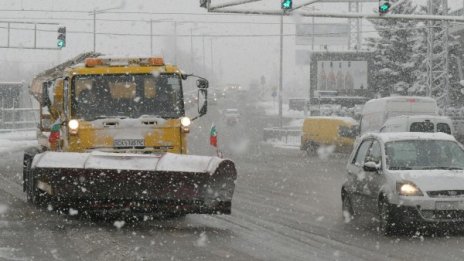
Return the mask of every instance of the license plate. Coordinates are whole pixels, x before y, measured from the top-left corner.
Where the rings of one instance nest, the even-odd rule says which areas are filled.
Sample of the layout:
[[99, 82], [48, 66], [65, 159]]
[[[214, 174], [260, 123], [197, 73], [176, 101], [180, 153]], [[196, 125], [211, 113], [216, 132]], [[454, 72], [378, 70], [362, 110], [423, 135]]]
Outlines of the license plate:
[[439, 202], [436, 202], [436, 209], [439, 210], [464, 210], [464, 201], [443, 201]]
[[143, 147], [144, 145], [144, 139], [116, 139], [113, 144], [115, 148], [116, 147]]

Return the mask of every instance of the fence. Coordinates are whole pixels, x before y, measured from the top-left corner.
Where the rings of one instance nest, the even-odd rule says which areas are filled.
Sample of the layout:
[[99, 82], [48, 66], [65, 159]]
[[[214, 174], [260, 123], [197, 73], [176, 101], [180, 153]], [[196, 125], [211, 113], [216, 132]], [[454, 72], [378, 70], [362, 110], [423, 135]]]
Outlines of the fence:
[[300, 127], [283, 127], [281, 128], [274, 127], [270, 128], [264, 128], [263, 131], [263, 140], [266, 142], [286, 145], [293, 146], [298, 146], [299, 148], [301, 141], [301, 131]]
[[37, 126], [39, 117], [39, 113], [38, 109], [32, 108], [0, 108], [0, 130], [1, 132], [17, 130], [19, 129], [23, 130], [27, 129], [31, 130], [35, 130]]

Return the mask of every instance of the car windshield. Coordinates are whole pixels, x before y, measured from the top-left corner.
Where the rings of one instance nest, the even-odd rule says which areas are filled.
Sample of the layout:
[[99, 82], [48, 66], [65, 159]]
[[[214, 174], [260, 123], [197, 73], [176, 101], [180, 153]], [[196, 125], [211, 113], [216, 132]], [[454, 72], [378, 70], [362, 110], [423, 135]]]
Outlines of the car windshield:
[[176, 74], [162, 74], [155, 76], [151, 74], [124, 75], [83, 75], [74, 77], [72, 83], [72, 109], [73, 117], [89, 120], [111, 117], [120, 117], [137, 118], [143, 115], [148, 115], [166, 118], [177, 118], [183, 116], [184, 112], [182, 97], [181, 78]]
[[385, 150], [388, 169], [393, 170], [409, 169], [412, 170], [435, 169], [464, 169], [464, 151], [460, 145], [453, 141], [437, 140], [406, 140], [404, 141], [399, 141], [389, 142], [385, 144]]

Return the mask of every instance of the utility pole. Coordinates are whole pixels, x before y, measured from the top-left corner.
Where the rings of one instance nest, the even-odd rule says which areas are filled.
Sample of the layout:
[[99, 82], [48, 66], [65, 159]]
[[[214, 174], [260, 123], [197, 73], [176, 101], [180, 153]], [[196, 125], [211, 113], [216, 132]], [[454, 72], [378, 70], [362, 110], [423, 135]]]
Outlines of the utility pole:
[[94, 8], [93, 13], [93, 52], [96, 52], [96, 11]]
[[[449, 25], [449, 21], [428, 21], [427, 42], [427, 96], [434, 96], [443, 107], [446, 113], [449, 102], [449, 41], [448, 37], [449, 33], [448, 29]], [[448, 13], [448, 7], [447, 0], [428, 0], [428, 15], [441, 15], [446, 16]]]
[[[312, 34], [313, 34], [311, 38], [311, 45], [312, 47], [311, 46], [312, 51], [314, 51], [315, 39], [314, 40], [315, 30], [315, 18], [313, 15], [312, 20]], [[313, 13], [315, 11], [315, 7], [313, 6], [312, 5], [312, 9]]]
[[279, 63], [280, 67], [279, 72], [279, 125], [281, 129], [283, 125], [282, 105], [283, 99], [282, 95], [283, 87], [283, 20], [284, 12], [286, 11], [282, 11], [280, 18], [280, 59]]
[[211, 65], [210, 63], [211, 69], [211, 77], [209, 78], [213, 79], [214, 75], [214, 67], [213, 52], [213, 38], [210, 38], [210, 55]]
[[193, 74], [194, 70], [194, 58], [193, 41], [193, 28], [190, 28], [191, 33], [190, 38], [190, 53], [191, 63], [190, 61], [191, 71]]
[[150, 54], [152, 57], [153, 53], [153, 21], [151, 18], [150, 23]]
[[205, 55], [206, 57], [205, 50], [205, 36], [203, 33], [202, 38], [203, 52], [202, 50], [203, 58], [203, 74], [206, 75], [206, 70]]
[[177, 64], [177, 21], [174, 21], [174, 64], [178, 65]]
[[[360, 49], [361, 43], [361, 20], [358, 18], [352, 18], [347, 20], [349, 20], [349, 26], [348, 45], [348, 49], [354, 49], [356, 46], [356, 49]], [[348, 8], [350, 13], [359, 13], [360, 11], [360, 3], [356, 1], [357, 2], [348, 2]]]

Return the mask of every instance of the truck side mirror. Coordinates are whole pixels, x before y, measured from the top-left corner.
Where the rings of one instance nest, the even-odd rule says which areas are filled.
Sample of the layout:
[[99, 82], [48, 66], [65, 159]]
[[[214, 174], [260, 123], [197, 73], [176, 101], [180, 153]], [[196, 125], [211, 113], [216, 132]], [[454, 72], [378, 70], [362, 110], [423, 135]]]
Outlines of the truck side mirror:
[[51, 104], [50, 97], [49, 99], [48, 89], [50, 85], [50, 83], [48, 82], [43, 82], [42, 84], [42, 88], [41, 105], [43, 107], [49, 107]]
[[205, 79], [198, 79], [197, 82], [197, 87], [200, 89], [207, 89], [209, 86], [209, 84], [207, 80]]
[[201, 117], [207, 113], [207, 89], [203, 88], [200, 88], [198, 91], [198, 112]]

